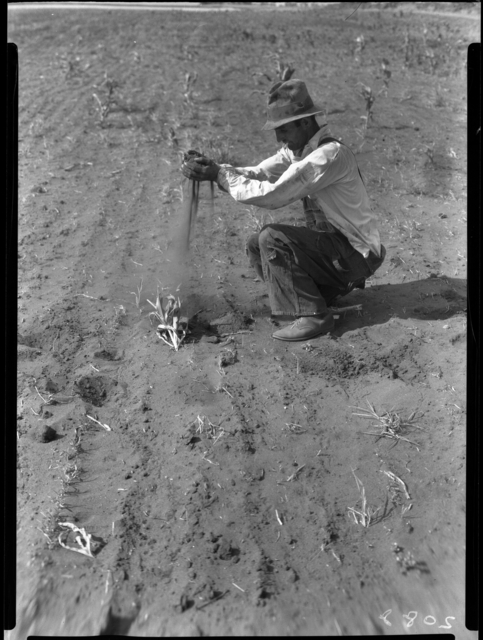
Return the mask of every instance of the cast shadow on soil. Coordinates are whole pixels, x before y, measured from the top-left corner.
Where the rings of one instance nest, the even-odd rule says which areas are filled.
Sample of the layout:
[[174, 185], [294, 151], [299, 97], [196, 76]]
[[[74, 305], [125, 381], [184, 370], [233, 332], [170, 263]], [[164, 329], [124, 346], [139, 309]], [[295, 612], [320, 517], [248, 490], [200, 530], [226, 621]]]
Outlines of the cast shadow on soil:
[[371, 286], [361, 291], [354, 291], [346, 297], [338, 299], [335, 306], [340, 307], [362, 304], [362, 316], [352, 312], [341, 318], [340, 324], [335, 334], [340, 336], [347, 331], [368, 326], [383, 324], [393, 317], [431, 321], [438, 320], [446, 320], [456, 315], [466, 312], [467, 304], [466, 280], [443, 276], [427, 278], [399, 284], [384, 284]]
[[129, 630], [137, 616], [137, 611], [130, 616], [121, 616], [114, 613], [111, 606], [108, 612], [104, 625], [99, 634], [101, 636], [110, 635], [128, 635]]
[[[466, 295], [466, 280], [444, 276], [434, 277], [396, 284], [384, 284], [368, 286], [363, 290], [354, 289], [349, 295], [337, 299], [333, 306], [341, 310], [354, 305], [362, 305], [362, 314], [352, 311], [341, 315], [333, 335], [340, 336], [348, 331], [369, 326], [384, 324], [392, 318], [427, 320], [425, 321], [445, 320], [466, 311], [467, 304]], [[230, 312], [215, 320], [196, 316], [190, 319], [190, 339], [195, 342], [203, 341], [212, 342], [219, 342], [227, 336], [237, 333], [247, 333], [253, 330], [252, 323], [259, 318], [270, 318], [271, 314], [266, 290], [252, 299], [243, 301], [243, 312], [234, 313]], [[276, 317], [281, 322], [290, 320], [292, 316]]]

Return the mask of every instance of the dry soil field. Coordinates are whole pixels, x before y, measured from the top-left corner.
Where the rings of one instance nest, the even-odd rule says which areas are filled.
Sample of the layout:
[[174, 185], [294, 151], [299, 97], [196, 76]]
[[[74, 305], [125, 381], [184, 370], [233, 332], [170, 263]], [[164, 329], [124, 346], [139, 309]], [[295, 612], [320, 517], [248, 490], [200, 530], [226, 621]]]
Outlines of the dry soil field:
[[[452, 633], [460, 640], [476, 636], [465, 628], [466, 310], [466, 60], [468, 43], [480, 41], [478, 14], [425, 15], [386, 6], [370, 12], [348, 3], [296, 11], [270, 10], [202, 13], [173, 11], [11, 10], [8, 37], [19, 49], [19, 157], [17, 515], [17, 624], [8, 639], [23, 640], [29, 635], [352, 635]], [[356, 152], [379, 222], [387, 260], [364, 289], [336, 302], [339, 306], [362, 305], [362, 312], [341, 312], [334, 333], [301, 345], [273, 341], [265, 288], [248, 266], [244, 248], [245, 238], [267, 220], [303, 224], [300, 203], [269, 214], [239, 204], [217, 189], [212, 212], [207, 184], [201, 185], [200, 208], [190, 255], [180, 252], [176, 238], [188, 189], [179, 170], [181, 152], [191, 147], [236, 166], [253, 165], [277, 150], [275, 136], [264, 132], [266, 93], [282, 65], [290, 63], [325, 107], [331, 131]], [[191, 331], [177, 353], [159, 340], [149, 314], [158, 289], [179, 295]], [[368, 115], [363, 86], [369, 87], [375, 100]], [[83, 529], [88, 543], [80, 544], [72, 527]], [[381, 420], [362, 417], [371, 405]]]

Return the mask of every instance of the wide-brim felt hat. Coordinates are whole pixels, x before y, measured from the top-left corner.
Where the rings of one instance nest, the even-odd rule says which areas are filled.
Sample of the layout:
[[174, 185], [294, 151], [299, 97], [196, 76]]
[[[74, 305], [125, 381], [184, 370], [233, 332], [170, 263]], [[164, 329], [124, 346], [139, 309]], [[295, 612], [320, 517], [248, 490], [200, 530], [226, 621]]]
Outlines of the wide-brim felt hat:
[[291, 79], [284, 82], [278, 82], [270, 89], [267, 108], [267, 121], [261, 130], [273, 130], [287, 123], [306, 117], [324, 113], [325, 109], [313, 102], [303, 81], [296, 79]]

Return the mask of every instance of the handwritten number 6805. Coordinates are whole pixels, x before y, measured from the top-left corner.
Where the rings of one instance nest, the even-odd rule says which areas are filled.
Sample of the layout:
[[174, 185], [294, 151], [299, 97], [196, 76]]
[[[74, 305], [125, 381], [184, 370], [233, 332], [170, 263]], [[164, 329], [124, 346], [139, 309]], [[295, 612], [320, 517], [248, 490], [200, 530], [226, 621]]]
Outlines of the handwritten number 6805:
[[[403, 623], [406, 628], [411, 628], [418, 615], [418, 611], [410, 611], [406, 614], [403, 614], [402, 618], [408, 621]], [[378, 617], [388, 626], [392, 626], [392, 623], [386, 618], [392, 613], [392, 609], [388, 609], [382, 614]], [[432, 625], [436, 624], [436, 618], [431, 615], [427, 615], [423, 620], [424, 624], [432, 626]], [[448, 629], [452, 628], [450, 623], [447, 621], [456, 619], [452, 616], [445, 616], [445, 625], [439, 625], [438, 628]]]

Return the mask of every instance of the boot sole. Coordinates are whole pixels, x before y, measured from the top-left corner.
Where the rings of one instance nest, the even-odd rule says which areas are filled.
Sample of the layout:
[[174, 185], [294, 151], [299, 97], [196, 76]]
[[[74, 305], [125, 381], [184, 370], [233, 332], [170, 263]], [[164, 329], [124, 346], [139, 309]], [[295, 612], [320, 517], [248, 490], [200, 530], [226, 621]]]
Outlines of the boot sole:
[[330, 329], [324, 329], [319, 332], [309, 335], [311, 336], [297, 337], [279, 337], [272, 333], [272, 338], [283, 341], [295, 342], [311, 340], [312, 339], [319, 336], [326, 335], [332, 331], [334, 327]]

